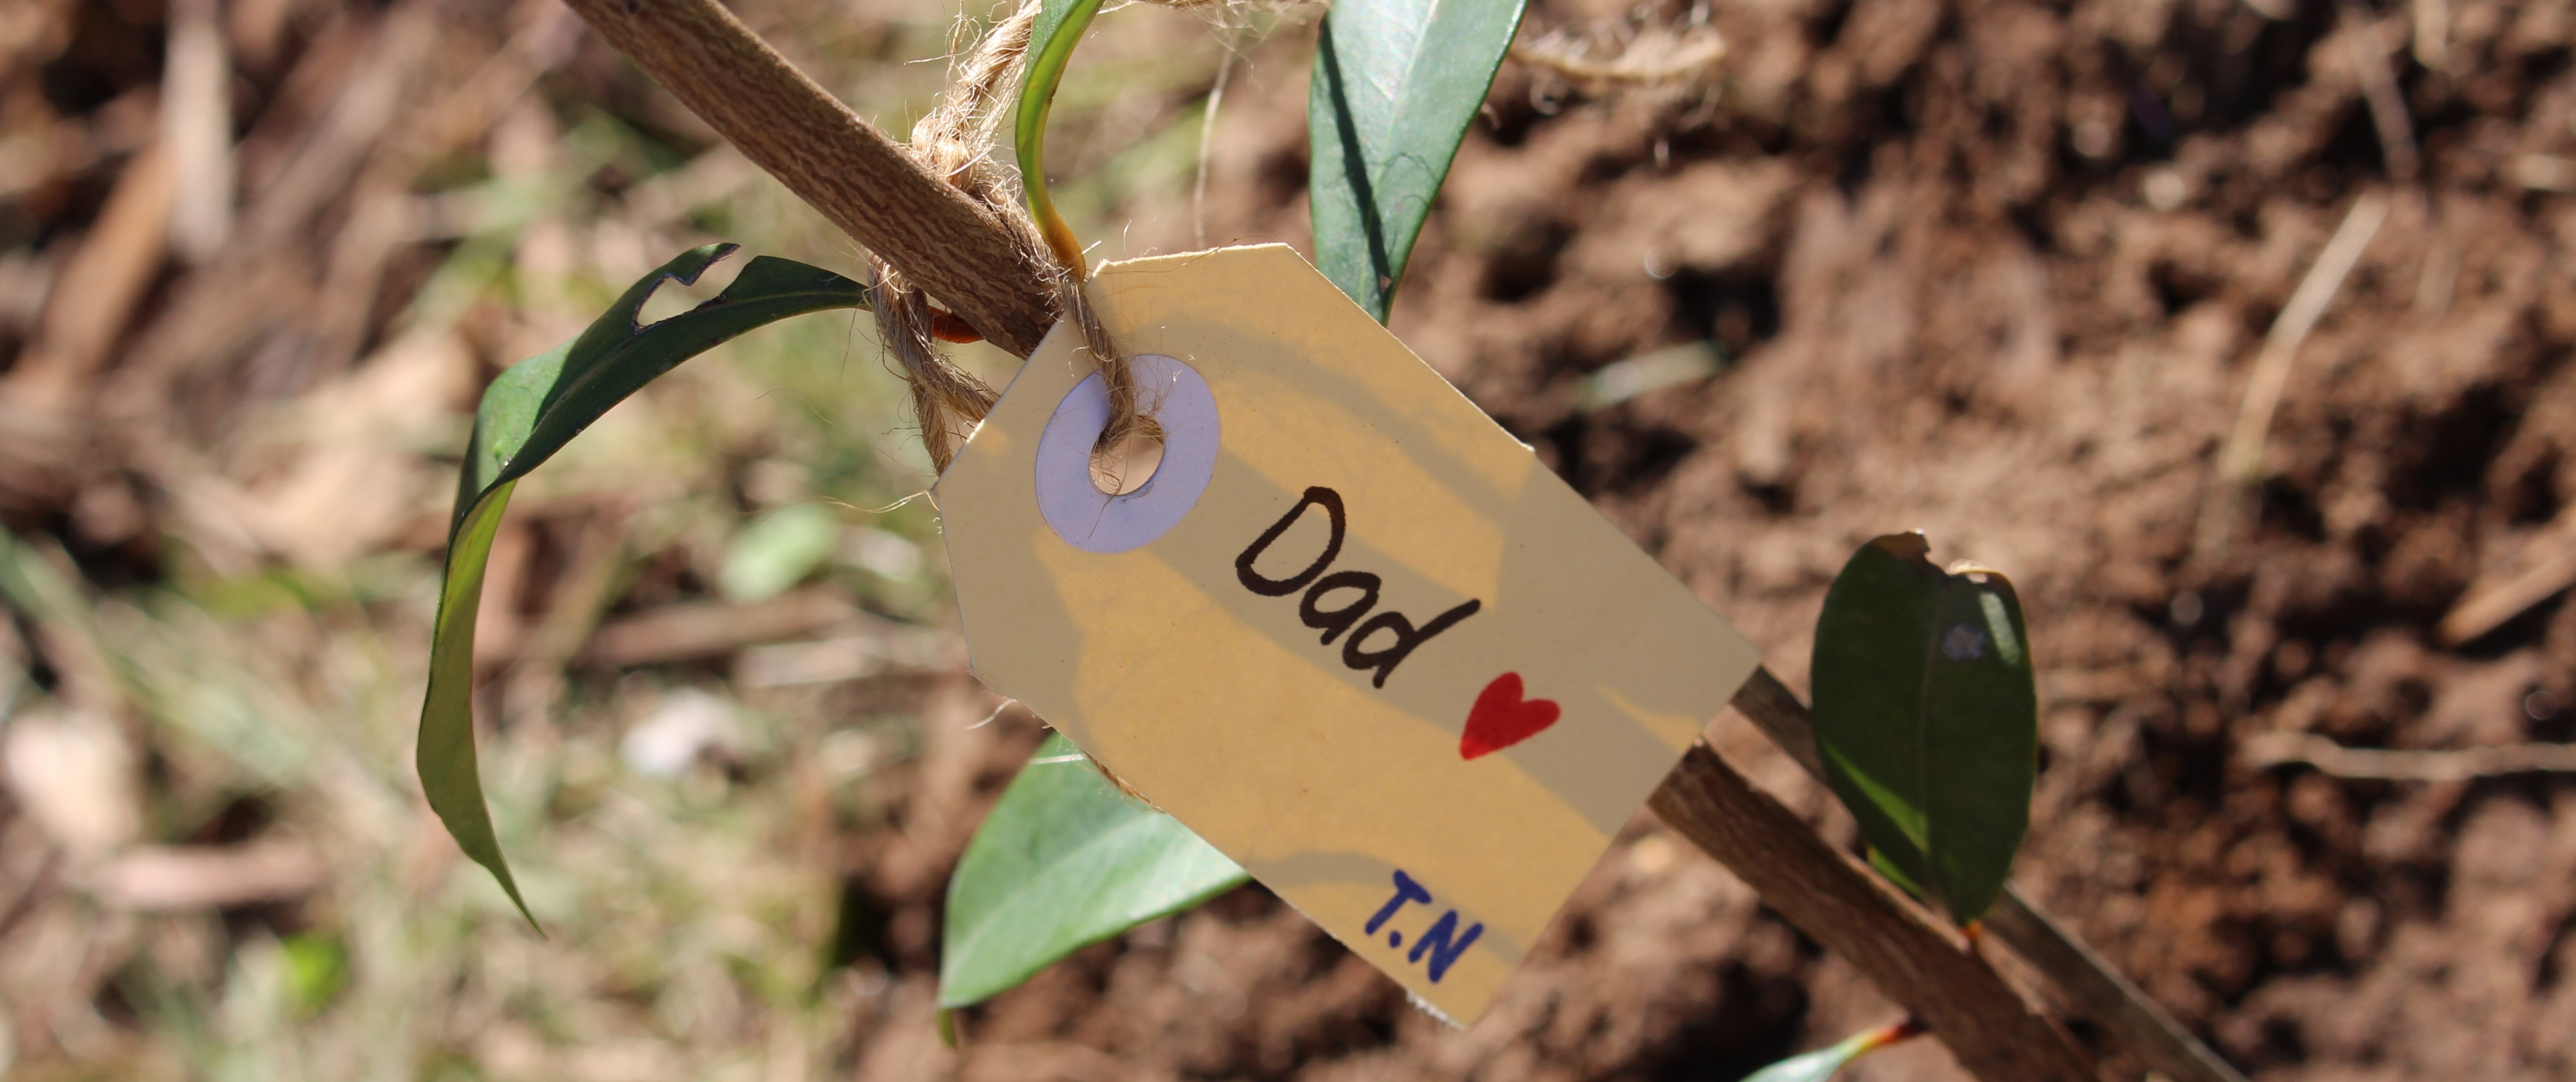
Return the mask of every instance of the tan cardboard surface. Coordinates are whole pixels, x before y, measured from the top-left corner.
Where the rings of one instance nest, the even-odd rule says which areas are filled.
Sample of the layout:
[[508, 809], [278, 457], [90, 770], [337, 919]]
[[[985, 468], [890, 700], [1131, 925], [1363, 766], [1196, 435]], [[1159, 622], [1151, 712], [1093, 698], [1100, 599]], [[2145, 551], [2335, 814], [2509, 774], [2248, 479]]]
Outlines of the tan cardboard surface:
[[[1212, 397], [1213, 417], [1176, 426], [1171, 461], [1203, 463], [1196, 478], [1171, 468], [1131, 497], [1097, 498], [1097, 532], [1060, 510], [1055, 521], [1097, 552], [1078, 547], [1039, 510], [1040, 447], [1050, 422], [1094, 366], [1061, 325], [1032, 357], [936, 488], [975, 673], [998, 692], [1019, 699], [1330, 932], [1448, 1015], [1472, 1022], [1628, 818], [1759, 661], [1755, 650], [1473, 405], [1284, 245], [1144, 259], [1100, 268], [1090, 288], [1097, 310], [1122, 350], [1177, 359], [1146, 382], [1146, 400], [1183, 413]], [[1070, 405], [1054, 445], [1090, 435]], [[1327, 553], [1335, 509], [1342, 523], [1338, 550]], [[1061, 508], [1088, 496], [1051, 487]]]

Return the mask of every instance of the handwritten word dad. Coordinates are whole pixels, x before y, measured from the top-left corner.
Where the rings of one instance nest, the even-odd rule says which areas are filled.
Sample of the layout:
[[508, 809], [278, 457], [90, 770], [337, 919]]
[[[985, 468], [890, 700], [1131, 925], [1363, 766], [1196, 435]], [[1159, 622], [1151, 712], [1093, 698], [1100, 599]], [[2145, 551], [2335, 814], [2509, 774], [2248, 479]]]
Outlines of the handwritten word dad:
[[[1301, 500], [1246, 548], [1234, 561], [1240, 584], [1257, 595], [1279, 597], [1305, 590], [1298, 608], [1305, 626], [1323, 631], [1320, 642], [1328, 646], [1349, 630], [1341, 651], [1342, 663], [1354, 670], [1374, 670], [1372, 686], [1383, 687], [1396, 666], [1426, 641], [1478, 612], [1482, 602], [1472, 598], [1417, 627], [1408, 616], [1391, 610], [1368, 616], [1380, 599], [1382, 580], [1377, 574], [1355, 570], [1327, 571], [1344, 546], [1347, 516], [1341, 496], [1332, 489], [1318, 486], [1306, 489]], [[1323, 510], [1330, 533], [1320, 553], [1302, 570], [1285, 578], [1270, 578], [1255, 569], [1256, 562], [1312, 507]], [[1356, 591], [1356, 596], [1338, 607], [1326, 608], [1326, 599], [1336, 591]], [[1391, 641], [1374, 649], [1365, 645], [1374, 635]]]

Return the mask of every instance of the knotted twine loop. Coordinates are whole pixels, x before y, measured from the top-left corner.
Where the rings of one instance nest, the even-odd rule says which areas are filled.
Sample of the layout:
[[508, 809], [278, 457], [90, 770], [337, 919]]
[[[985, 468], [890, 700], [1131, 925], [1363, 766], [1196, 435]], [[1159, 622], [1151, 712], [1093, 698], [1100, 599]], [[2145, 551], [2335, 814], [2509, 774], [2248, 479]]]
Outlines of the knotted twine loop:
[[[1075, 322], [1109, 392], [1111, 414], [1094, 450], [1117, 448], [1135, 434], [1161, 440], [1160, 424], [1139, 414], [1136, 380], [1091, 308], [1082, 287], [1084, 272], [1079, 251], [1062, 260], [1049, 249], [1013, 186], [1014, 174], [990, 159], [1006, 94], [1016, 83], [1042, 1], [1028, 0], [990, 31], [963, 64], [957, 65], [942, 103], [916, 124], [906, 153], [992, 212], [1014, 235], [1036, 265], [1052, 268], [1059, 310]], [[966, 438], [989, 412], [997, 394], [987, 385], [949, 360], [934, 346], [933, 315], [926, 296], [901, 273], [872, 253], [875, 317], [884, 343], [904, 370], [923, 442], [936, 470], [943, 473]], [[1152, 801], [1086, 753], [1085, 762], [1126, 797], [1151, 808]]]
[[987, 414], [997, 395], [986, 383], [948, 361], [931, 343], [932, 314], [926, 296], [897, 271], [872, 255], [875, 320], [887, 349], [902, 367], [921, 437], [937, 472], [945, 473], [956, 449]]
[[[956, 65], [942, 103], [916, 124], [906, 153], [992, 212], [1009, 229], [1037, 265], [1052, 268], [1059, 310], [1083, 331], [1083, 349], [1094, 359], [1109, 395], [1110, 417], [1094, 447], [1096, 455], [1138, 436], [1160, 442], [1160, 424], [1140, 413], [1136, 379], [1087, 302], [1081, 254], [1051, 252], [1014, 189], [1012, 172], [993, 161], [990, 153], [1000, 126], [1006, 93], [1015, 86], [1043, 2], [1029, 0], [991, 30], [963, 63]], [[874, 314], [884, 343], [904, 371], [923, 442], [937, 472], [944, 472], [958, 448], [988, 413], [997, 394], [986, 384], [949, 361], [933, 343], [933, 315], [925, 295], [883, 259], [871, 254], [875, 292]]]

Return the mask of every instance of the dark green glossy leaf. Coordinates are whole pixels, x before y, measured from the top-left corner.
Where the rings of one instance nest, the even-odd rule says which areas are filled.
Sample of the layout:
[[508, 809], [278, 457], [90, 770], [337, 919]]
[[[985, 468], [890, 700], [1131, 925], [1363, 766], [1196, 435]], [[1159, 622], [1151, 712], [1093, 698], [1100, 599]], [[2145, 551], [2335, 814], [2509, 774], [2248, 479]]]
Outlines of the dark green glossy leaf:
[[692, 284], [706, 268], [734, 251], [734, 244], [712, 244], [686, 252], [638, 282], [574, 341], [509, 368], [485, 391], [461, 475], [434, 632], [429, 683], [418, 736], [417, 766], [426, 796], [461, 848], [494, 875], [519, 909], [534, 923], [503, 858], [480, 788], [471, 717], [474, 629], [486, 564], [514, 484], [615, 405], [680, 363], [742, 333], [790, 316], [822, 310], [868, 306], [866, 287], [829, 271], [774, 257], [755, 257], [722, 294], [685, 313], [644, 326], [637, 321], [643, 305], [665, 279]]
[[1008, 788], [961, 858], [947, 895], [939, 1003], [944, 1009], [968, 1005], [1008, 989], [1065, 955], [1150, 920], [1187, 909], [1247, 880], [1244, 871], [1173, 818], [1127, 798], [1089, 766], [1072, 743], [1058, 734], [1049, 738]]
[[1337, 0], [1323, 22], [1310, 89], [1310, 190], [1317, 268], [1382, 323], [1415, 241], [1468, 126], [1479, 111], [1522, 16], [1525, 0]]
[[1925, 558], [1929, 547], [1920, 533], [1881, 536], [1854, 554], [1829, 590], [1817, 628], [1812, 668], [1815, 729], [1831, 786], [1858, 820], [1875, 864], [1908, 889], [1939, 904], [1962, 925], [1979, 919], [2000, 893], [2026, 826], [2036, 770], [2036, 695], [2022, 611], [2010, 583], [1998, 572], [1966, 566], [1948, 574]]

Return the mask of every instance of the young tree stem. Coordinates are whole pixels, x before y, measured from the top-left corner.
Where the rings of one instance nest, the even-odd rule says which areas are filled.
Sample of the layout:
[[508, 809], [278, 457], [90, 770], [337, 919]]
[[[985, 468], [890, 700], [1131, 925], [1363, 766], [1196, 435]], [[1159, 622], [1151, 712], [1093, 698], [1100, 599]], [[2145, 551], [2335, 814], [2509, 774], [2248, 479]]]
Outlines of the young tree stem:
[[1704, 743], [1694, 745], [1650, 801], [1665, 822], [1740, 876], [1770, 905], [1802, 930], [1867, 974], [1882, 991], [1926, 1022], [1969, 1072], [1989, 1082], [2092, 1082], [2096, 1077], [2088, 1057], [2061, 1030], [2032, 1009], [1963, 939], [1820, 837], [1803, 818], [1751, 784]]
[[751, 159], [863, 245], [877, 253], [998, 346], [1022, 357], [1032, 351], [1057, 317], [1048, 274], [1001, 222], [955, 187], [924, 169], [887, 138], [775, 52], [715, 0], [565, 0], [587, 23]]

